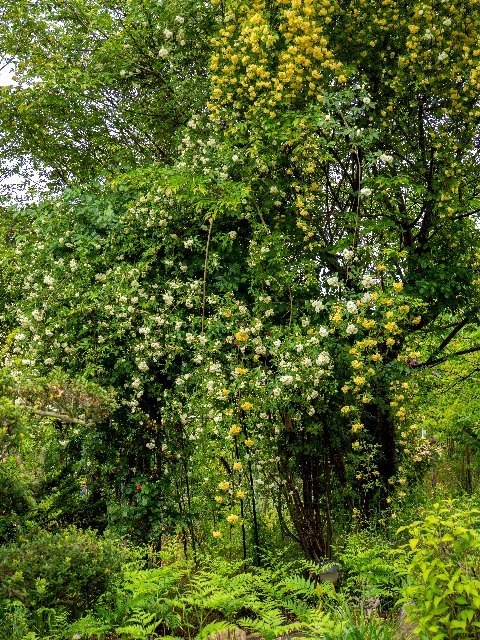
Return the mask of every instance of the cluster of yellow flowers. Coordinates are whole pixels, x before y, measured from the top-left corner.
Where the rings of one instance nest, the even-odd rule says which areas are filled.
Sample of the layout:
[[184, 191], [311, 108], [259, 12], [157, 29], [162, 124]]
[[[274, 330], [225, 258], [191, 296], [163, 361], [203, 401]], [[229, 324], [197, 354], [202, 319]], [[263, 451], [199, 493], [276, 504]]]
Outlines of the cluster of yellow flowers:
[[277, 115], [276, 108], [281, 104], [289, 104], [301, 96], [310, 98], [315, 95], [321, 101], [324, 70], [328, 70], [341, 81], [346, 80], [341, 63], [333, 57], [323, 26], [331, 22], [333, 13], [338, 9], [336, 0], [277, 0], [277, 25], [273, 26], [269, 9], [264, 0], [256, 0], [252, 3], [226, 2], [225, 22], [217, 37], [213, 41], [214, 52], [210, 62], [212, 90], [209, 106], [214, 121], [219, 121], [232, 106], [238, 112], [260, 111], [261, 115], [273, 118]]

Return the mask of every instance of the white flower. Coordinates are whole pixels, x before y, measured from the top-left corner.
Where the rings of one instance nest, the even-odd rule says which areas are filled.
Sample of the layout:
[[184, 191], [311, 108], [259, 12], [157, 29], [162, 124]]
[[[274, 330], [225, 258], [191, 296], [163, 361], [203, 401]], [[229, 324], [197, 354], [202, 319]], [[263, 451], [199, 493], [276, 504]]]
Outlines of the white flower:
[[141, 381], [139, 378], [135, 378], [132, 382], [131, 384], [132, 388], [136, 389], [140, 387], [141, 383]]
[[174, 298], [171, 294], [166, 293], [162, 296], [166, 305], [169, 306], [173, 304]]
[[163, 32], [164, 35], [166, 39], [170, 39], [172, 37], [173, 33], [173, 32], [166, 28], [165, 28]]
[[330, 358], [329, 354], [325, 351], [322, 351], [318, 356], [316, 360], [317, 365], [321, 366], [326, 365], [330, 362]]
[[438, 55], [437, 61], [438, 60], [439, 62], [443, 62], [447, 60], [448, 60], [449, 57], [447, 52], [443, 51]]
[[313, 416], [315, 414], [315, 410], [314, 407], [309, 407], [308, 411], [308, 415], [311, 416]]
[[274, 341], [273, 344], [276, 348], [279, 348], [281, 345], [281, 341], [278, 339]]
[[366, 96], [362, 99], [365, 105], [366, 104], [370, 104], [371, 100], [370, 97]]
[[185, 248], [189, 248], [193, 246], [194, 242], [193, 238], [190, 238], [186, 240], [185, 239], [184, 244], [183, 242]]
[[348, 336], [349, 335], [356, 334], [358, 331], [358, 327], [354, 324], [348, 324], [346, 328], [346, 332]]
[[384, 153], [379, 156], [379, 160], [388, 164], [392, 164], [393, 162], [393, 156]]
[[106, 274], [100, 273], [99, 273], [95, 275], [95, 280], [97, 280], [99, 282], [106, 282], [107, 276], [106, 278]]
[[339, 282], [338, 278], [337, 276], [334, 276], [327, 278], [327, 284], [330, 286], [338, 286]]
[[175, 18], [175, 22], [180, 23], [178, 24], [183, 24], [185, 20], [183, 16], [179, 15], [176, 15]]
[[43, 319], [43, 314], [40, 310], [36, 309], [32, 311], [32, 316], [35, 320], [39, 322], [40, 321]]
[[312, 300], [311, 303], [312, 306], [317, 313], [321, 311], [324, 307], [323, 306], [323, 302], [320, 300]]
[[279, 387], [275, 387], [273, 390], [273, 394], [276, 398], [277, 397], [281, 394], [281, 391]]
[[323, 326], [320, 326], [318, 330], [318, 334], [322, 337], [327, 337], [329, 333], [327, 328]]
[[294, 378], [290, 375], [285, 375], [280, 377], [280, 381], [285, 384], [287, 384], [287, 385], [292, 383]]
[[237, 232], [235, 231], [230, 231], [228, 234], [229, 238], [233, 240], [236, 239], [237, 236]]
[[348, 301], [346, 305], [346, 309], [349, 313], [354, 314], [358, 313], [357, 305], [352, 301]]
[[144, 361], [140, 361], [137, 365], [138, 369], [143, 372], [145, 372], [149, 370], [149, 368], [148, 364]]
[[347, 261], [349, 261], [353, 258], [354, 254], [353, 250], [345, 249], [342, 253], [343, 258]]
[[446, 26], [450, 26], [452, 24], [452, 20], [450, 18], [446, 18], [445, 20], [444, 18], [443, 24]]
[[47, 275], [45, 275], [43, 280], [46, 285], [50, 286], [54, 284], [54, 280], [51, 276]]
[[48, 365], [52, 365], [54, 364], [54, 360], [51, 358], [47, 358], [44, 360], [44, 364], [48, 366]]
[[145, 445], [148, 449], [153, 450], [156, 446], [157, 445], [153, 442], [149, 442]]
[[369, 187], [365, 187], [360, 190], [360, 194], [362, 197], [366, 197], [370, 196], [373, 192], [372, 189], [368, 188]]
[[375, 279], [371, 276], [367, 274], [365, 274], [362, 278], [361, 282], [363, 287], [368, 288], [372, 287], [375, 283]]
[[238, 162], [239, 160], [239, 156], [236, 154], [235, 153], [232, 157], [232, 161], [234, 162]]
[[164, 58], [168, 56], [169, 52], [166, 48], [163, 47], [159, 49], [158, 54], [159, 57]]

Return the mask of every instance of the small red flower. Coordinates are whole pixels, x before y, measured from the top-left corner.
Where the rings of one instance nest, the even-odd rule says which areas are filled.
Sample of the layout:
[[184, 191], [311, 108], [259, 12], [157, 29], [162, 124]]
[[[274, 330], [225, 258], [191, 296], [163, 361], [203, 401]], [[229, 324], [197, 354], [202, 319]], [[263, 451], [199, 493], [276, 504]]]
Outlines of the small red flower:
[[142, 486], [141, 484], [137, 484], [136, 487], [137, 490], [140, 491], [142, 490]]

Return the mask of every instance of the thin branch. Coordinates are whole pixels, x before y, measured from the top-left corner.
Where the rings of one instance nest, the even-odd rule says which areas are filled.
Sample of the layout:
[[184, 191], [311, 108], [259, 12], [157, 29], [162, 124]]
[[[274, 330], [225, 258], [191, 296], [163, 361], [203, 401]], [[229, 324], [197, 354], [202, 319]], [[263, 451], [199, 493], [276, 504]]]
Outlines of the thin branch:
[[69, 423], [78, 424], [84, 426], [92, 426], [96, 423], [93, 421], [88, 421], [57, 412], [37, 409], [33, 407], [26, 405], [22, 407], [36, 415], [43, 417], [51, 417], [58, 420], [62, 422]]
[[202, 308], [202, 314], [201, 331], [202, 337], [204, 334], [205, 307], [206, 305], [206, 289], [207, 269], [209, 250], [211, 235], [214, 219], [214, 217], [212, 216], [208, 233], [206, 248], [203, 278], [203, 285]]

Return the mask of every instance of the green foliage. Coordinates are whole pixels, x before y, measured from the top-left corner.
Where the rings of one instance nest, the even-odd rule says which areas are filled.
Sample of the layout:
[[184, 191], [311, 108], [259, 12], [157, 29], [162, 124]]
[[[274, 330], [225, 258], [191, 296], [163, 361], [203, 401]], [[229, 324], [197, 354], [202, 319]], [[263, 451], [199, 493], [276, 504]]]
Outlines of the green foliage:
[[0, 547], [0, 594], [3, 598], [16, 599], [22, 602], [30, 612], [58, 607], [62, 607], [75, 617], [85, 612], [108, 587], [121, 568], [122, 562], [128, 555], [126, 548], [109, 536], [100, 537], [91, 531], [83, 532], [70, 528], [57, 533], [40, 532], [18, 542]]
[[347, 537], [344, 546], [337, 552], [342, 565], [342, 590], [350, 596], [356, 598], [366, 606], [368, 605], [368, 599], [379, 597], [383, 607], [388, 608], [398, 596], [398, 591], [400, 586], [398, 576], [395, 572], [392, 560], [393, 545], [377, 534], [365, 531], [356, 533], [352, 532]]
[[29, 513], [33, 511], [35, 503], [25, 475], [20, 468], [18, 463], [13, 457], [9, 457], [0, 464], [0, 545], [15, 540], [21, 530]]
[[467, 639], [480, 638], [480, 535], [479, 531], [480, 511], [475, 509], [463, 510], [457, 502], [436, 503], [423, 519], [399, 530], [410, 535], [409, 543], [403, 547], [407, 562], [404, 572], [407, 577], [407, 585], [403, 591], [403, 599], [410, 618], [417, 626], [417, 632], [422, 640], [438, 640], [458, 638]]
[[245, 572], [239, 571], [240, 564], [217, 562], [212, 566], [197, 570], [178, 562], [153, 569], [129, 569], [116, 589], [106, 596], [96, 610], [95, 616], [82, 619], [71, 628], [75, 631], [93, 635], [113, 631], [131, 640], [152, 637], [180, 636], [204, 640], [217, 632], [233, 630], [239, 627], [250, 630], [269, 640], [299, 629], [309, 638], [328, 633], [336, 634], [337, 624], [332, 615], [322, 609], [314, 583], [299, 576], [285, 576], [285, 568], [274, 570], [262, 569]]

